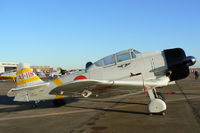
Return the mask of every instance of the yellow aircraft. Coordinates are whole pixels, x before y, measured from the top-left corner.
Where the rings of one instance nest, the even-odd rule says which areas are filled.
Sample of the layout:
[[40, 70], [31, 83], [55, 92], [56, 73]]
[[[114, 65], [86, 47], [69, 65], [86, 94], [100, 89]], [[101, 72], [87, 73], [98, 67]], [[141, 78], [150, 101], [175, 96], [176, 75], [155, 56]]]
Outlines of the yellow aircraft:
[[15, 81], [16, 75], [16, 71], [18, 70], [14, 69], [13, 70], [7, 71], [3, 73], [0, 73], [0, 79], [13, 79], [14, 83]]

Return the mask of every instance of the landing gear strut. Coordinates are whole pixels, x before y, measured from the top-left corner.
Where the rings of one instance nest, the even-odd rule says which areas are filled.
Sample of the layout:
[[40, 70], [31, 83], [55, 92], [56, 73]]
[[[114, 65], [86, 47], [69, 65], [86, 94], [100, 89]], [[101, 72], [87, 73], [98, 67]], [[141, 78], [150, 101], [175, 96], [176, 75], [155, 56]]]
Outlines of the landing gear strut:
[[162, 97], [161, 93], [157, 93], [155, 88], [148, 88], [148, 93], [150, 100], [149, 104], [148, 105], [148, 109], [149, 113], [154, 113], [159, 114], [160, 112], [162, 115], [167, 108], [166, 103], [163, 101], [165, 100], [163, 96]]
[[160, 99], [164, 101], [166, 100], [163, 94], [159, 92], [157, 92], [157, 98]]
[[38, 105], [40, 101], [35, 101], [32, 106], [34, 108], [38, 107]]

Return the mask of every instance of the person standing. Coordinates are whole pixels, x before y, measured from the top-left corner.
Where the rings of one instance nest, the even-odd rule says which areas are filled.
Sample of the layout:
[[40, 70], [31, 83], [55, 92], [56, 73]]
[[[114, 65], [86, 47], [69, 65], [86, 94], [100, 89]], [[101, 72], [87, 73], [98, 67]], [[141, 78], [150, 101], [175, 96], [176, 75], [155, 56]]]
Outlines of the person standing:
[[198, 80], [199, 75], [198, 71], [195, 71], [195, 79]]

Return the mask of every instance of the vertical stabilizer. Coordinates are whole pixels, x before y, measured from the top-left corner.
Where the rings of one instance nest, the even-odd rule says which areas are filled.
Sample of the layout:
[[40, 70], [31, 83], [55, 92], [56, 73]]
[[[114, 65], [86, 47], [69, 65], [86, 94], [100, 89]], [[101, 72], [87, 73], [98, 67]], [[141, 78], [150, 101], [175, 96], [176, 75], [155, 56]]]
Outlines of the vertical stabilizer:
[[30, 69], [30, 65], [27, 63], [19, 63], [17, 66], [16, 81], [16, 88], [26, 87], [29, 86], [36, 85], [44, 82]]

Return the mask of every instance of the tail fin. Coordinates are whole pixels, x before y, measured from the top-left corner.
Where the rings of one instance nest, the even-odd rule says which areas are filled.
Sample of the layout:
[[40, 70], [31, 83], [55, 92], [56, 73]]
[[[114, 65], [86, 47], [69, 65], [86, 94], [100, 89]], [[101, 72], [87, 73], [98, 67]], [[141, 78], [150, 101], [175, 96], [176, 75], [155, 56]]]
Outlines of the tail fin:
[[16, 81], [16, 88], [18, 88], [30, 86], [42, 83], [44, 82], [30, 69], [30, 65], [26, 63], [19, 63], [17, 66]]

